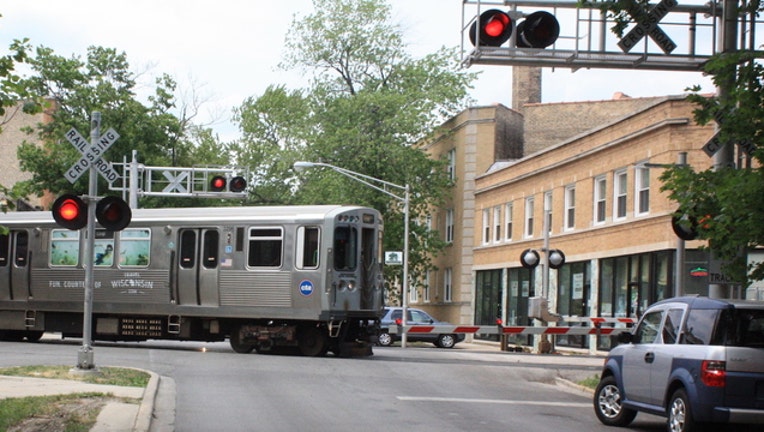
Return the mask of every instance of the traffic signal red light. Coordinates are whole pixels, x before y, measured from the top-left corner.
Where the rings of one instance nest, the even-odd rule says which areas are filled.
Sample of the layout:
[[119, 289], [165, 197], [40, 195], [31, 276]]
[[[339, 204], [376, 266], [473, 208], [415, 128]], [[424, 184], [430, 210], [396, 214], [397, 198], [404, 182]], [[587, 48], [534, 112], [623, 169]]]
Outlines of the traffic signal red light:
[[120, 198], [113, 196], [107, 196], [100, 200], [96, 207], [96, 217], [100, 225], [104, 228], [110, 231], [119, 231], [128, 226], [131, 220], [132, 213], [130, 208], [125, 201]]
[[478, 20], [473, 23], [469, 32], [470, 41], [475, 46], [479, 45], [492, 46], [499, 46], [509, 40], [513, 30], [513, 25], [512, 20], [508, 14], [500, 10], [492, 9], [481, 14]]
[[225, 191], [227, 183], [226, 177], [218, 175], [211, 178], [210, 184], [210, 191], [215, 192], [220, 192]]
[[55, 221], [58, 225], [71, 230], [79, 230], [83, 228], [87, 225], [87, 206], [83, 200], [77, 196], [72, 194], [64, 194], [56, 199], [52, 207], [52, 214]]
[[517, 34], [516, 46], [528, 48], [545, 48], [553, 44], [559, 36], [560, 28], [559, 23], [553, 14], [543, 11], [538, 11], [529, 15], [518, 25]]

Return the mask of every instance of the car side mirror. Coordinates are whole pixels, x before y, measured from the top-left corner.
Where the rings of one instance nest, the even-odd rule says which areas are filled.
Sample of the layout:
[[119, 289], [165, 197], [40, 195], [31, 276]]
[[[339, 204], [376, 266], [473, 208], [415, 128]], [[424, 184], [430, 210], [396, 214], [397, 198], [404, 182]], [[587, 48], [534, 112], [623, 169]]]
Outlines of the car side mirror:
[[617, 336], [617, 340], [618, 344], [622, 344], [635, 343], [637, 338], [630, 332], [622, 332]]

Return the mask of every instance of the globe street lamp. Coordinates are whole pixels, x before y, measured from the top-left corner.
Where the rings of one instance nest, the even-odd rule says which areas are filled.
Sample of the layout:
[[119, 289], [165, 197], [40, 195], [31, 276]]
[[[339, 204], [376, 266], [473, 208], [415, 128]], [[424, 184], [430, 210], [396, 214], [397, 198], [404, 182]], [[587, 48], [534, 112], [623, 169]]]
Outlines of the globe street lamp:
[[[402, 314], [403, 322], [401, 340], [401, 347], [405, 348], [407, 344], [407, 334], [405, 329], [407, 313], [408, 279], [409, 243], [409, 221], [410, 199], [410, 189], [408, 183], [404, 186], [398, 185], [390, 182], [326, 163], [318, 162], [297, 161], [292, 165], [295, 171], [300, 172], [308, 168], [323, 167], [331, 169], [343, 175], [366, 185], [404, 203], [404, 239], [403, 262], [402, 301]], [[403, 196], [398, 195], [388, 190], [388, 187], [403, 191]]]

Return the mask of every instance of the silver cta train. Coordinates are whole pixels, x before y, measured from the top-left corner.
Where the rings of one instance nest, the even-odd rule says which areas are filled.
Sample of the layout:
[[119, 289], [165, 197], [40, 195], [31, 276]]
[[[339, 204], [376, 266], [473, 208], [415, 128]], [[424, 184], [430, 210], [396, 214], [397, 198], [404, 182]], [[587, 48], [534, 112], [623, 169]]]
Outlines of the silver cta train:
[[[357, 206], [308, 206], [135, 209], [129, 227], [117, 232], [96, 228], [93, 251], [93, 340], [136, 340], [159, 339], [211, 341], [230, 340], [231, 348], [240, 353], [269, 351], [280, 346], [296, 347], [303, 355], [318, 356], [330, 350], [339, 355], [371, 354], [383, 308], [382, 241], [383, 226], [380, 213], [373, 209]], [[0, 339], [37, 341], [45, 332], [61, 333], [62, 337], [82, 337], [83, 329], [86, 230], [73, 231], [56, 226], [50, 212], [21, 212], [0, 214], [0, 225], [9, 229], [8, 235], [0, 235]]]

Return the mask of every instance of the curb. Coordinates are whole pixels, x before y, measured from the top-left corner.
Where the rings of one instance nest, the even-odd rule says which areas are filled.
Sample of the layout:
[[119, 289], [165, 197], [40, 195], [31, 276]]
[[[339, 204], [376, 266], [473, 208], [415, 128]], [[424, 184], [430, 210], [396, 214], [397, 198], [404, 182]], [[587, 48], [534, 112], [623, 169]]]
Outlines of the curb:
[[151, 377], [144, 391], [143, 397], [133, 426], [133, 431], [138, 432], [148, 432], [151, 424], [155, 401], [160, 379], [159, 375], [151, 371], [143, 370], [142, 371], [149, 373]]

